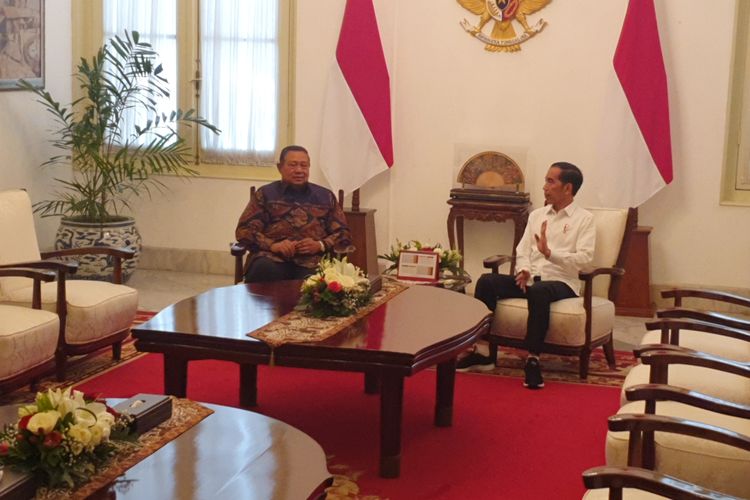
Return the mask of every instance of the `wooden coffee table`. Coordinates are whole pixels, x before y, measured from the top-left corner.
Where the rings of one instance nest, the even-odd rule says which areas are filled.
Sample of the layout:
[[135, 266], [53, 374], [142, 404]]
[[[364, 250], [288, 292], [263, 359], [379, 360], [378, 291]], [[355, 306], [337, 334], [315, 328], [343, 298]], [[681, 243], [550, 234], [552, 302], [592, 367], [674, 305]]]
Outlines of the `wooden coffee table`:
[[[318, 443], [305, 433], [281, 421], [245, 410], [201, 403], [215, 412], [126, 471], [111, 484], [104, 487], [88, 498], [146, 499], [151, 498], [178, 499], [237, 499], [241, 498], [291, 500], [318, 498], [330, 481], [331, 475], [327, 470], [325, 453]], [[32, 481], [6, 467], [6, 476], [0, 484], [0, 498], [4, 498], [4, 490], [10, 498], [32, 498], [35, 487]], [[17, 406], [0, 407], [0, 422], [10, 422], [17, 419]], [[120, 400], [109, 400], [111, 405]]]
[[[489, 330], [491, 315], [484, 304], [469, 296], [430, 286], [412, 286], [336, 335], [318, 343], [289, 343], [275, 349], [273, 353], [274, 364], [282, 366], [364, 372], [366, 392], [380, 392], [380, 476], [398, 477], [400, 470], [401, 430], [404, 378], [431, 366], [437, 365], [435, 426], [450, 426], [452, 422], [453, 398], [456, 356], [472, 345]], [[244, 284], [214, 289], [169, 306], [151, 319], [132, 330], [138, 351], [163, 353], [165, 392], [180, 397], [186, 396], [187, 365], [190, 360], [215, 359], [237, 362], [240, 367], [240, 401], [243, 406], [254, 406], [257, 401], [257, 365], [270, 363], [272, 349], [263, 342], [245, 335], [291, 311], [299, 299], [299, 280], [264, 284]]]

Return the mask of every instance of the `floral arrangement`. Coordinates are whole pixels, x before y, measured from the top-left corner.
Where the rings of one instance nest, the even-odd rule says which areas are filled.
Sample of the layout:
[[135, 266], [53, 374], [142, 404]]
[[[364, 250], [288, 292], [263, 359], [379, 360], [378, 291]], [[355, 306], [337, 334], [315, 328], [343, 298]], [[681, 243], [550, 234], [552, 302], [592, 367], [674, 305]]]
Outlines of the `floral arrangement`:
[[441, 274], [448, 271], [454, 274], [460, 274], [462, 257], [460, 253], [456, 250], [448, 249], [443, 249], [439, 243], [431, 244], [426, 244], [416, 240], [411, 240], [406, 243], [402, 243], [396, 239], [396, 244], [391, 246], [388, 254], [378, 255], [378, 257], [389, 261], [392, 263], [385, 271], [397, 270], [401, 251], [431, 251], [439, 255], [439, 266]]
[[318, 318], [330, 316], [349, 316], [368, 303], [371, 297], [369, 280], [360, 269], [347, 261], [346, 257], [339, 259], [325, 258], [321, 260], [317, 272], [304, 281], [301, 288], [302, 294], [299, 304], [311, 315]]
[[119, 414], [103, 402], [86, 396], [82, 392], [58, 389], [37, 393], [34, 404], [22, 406], [18, 411], [19, 420], [16, 424], [6, 425], [0, 436], [0, 464], [12, 466], [22, 471], [40, 476], [44, 484], [51, 488], [68, 486], [72, 488], [86, 481], [111, 457], [123, 446], [120, 441], [132, 441], [134, 437], [129, 430], [132, 417]]

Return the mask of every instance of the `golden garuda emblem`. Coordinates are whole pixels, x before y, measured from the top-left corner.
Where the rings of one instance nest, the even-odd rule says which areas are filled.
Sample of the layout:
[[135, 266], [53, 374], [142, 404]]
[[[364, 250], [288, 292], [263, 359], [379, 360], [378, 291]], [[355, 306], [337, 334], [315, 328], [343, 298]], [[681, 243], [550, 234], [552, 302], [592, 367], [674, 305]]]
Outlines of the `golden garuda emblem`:
[[[465, 30], [476, 38], [485, 43], [485, 50], [499, 52], [513, 52], [521, 50], [520, 44], [541, 32], [546, 25], [545, 21], [540, 19], [535, 25], [530, 26], [527, 20], [527, 15], [534, 13], [548, 5], [551, 0], [457, 0], [461, 6], [480, 17], [478, 25], [473, 27], [465, 18], [460, 24]], [[491, 20], [495, 21], [490, 35], [483, 34], [482, 29]], [[514, 20], [518, 21], [525, 31], [521, 35], [517, 35], [512, 22]]]

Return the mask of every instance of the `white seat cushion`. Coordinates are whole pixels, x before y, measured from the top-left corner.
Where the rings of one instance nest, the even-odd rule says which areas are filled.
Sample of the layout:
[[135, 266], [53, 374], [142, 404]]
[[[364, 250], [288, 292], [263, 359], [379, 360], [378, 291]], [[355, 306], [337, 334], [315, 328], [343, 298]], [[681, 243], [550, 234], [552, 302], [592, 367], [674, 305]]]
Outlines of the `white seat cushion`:
[[[747, 478], [750, 470], [750, 452], [712, 441], [676, 434], [657, 432], [655, 437], [656, 445], [656, 455], [655, 470], [700, 485], [700, 486], [743, 498], [750, 498], [750, 482]], [[710, 424], [750, 436], [750, 420], [715, 413], [672, 401], [657, 402], [656, 414], [682, 418]], [[608, 465], [623, 466], [627, 464], [628, 432], [611, 432], [607, 433], [606, 448], [606, 460]], [[640, 414], [644, 413], [644, 402], [632, 402], [620, 408], [618, 414], [633, 413]]]
[[57, 315], [48, 311], [5, 305], [0, 305], [0, 363], [0, 381], [5, 380], [29, 369], [42, 364], [54, 358], [59, 331], [59, 319]]
[[[550, 324], [545, 342], [558, 345], [569, 346], [584, 346], [584, 337], [586, 317], [581, 296], [553, 302], [550, 308]], [[492, 324], [492, 332], [503, 337], [510, 337], [520, 339], [525, 339], [528, 313], [526, 299], [504, 299], [498, 301]], [[606, 299], [594, 296], [592, 300], [592, 340], [596, 340], [609, 334], [613, 330], [615, 311], [614, 304]]]
[[[686, 365], [675, 365], [668, 366], [668, 381], [669, 385], [692, 390], [728, 401], [746, 405], [750, 405], [750, 378], [732, 374], [713, 369]], [[638, 364], [630, 370], [623, 383], [621, 395], [621, 405], [627, 404], [624, 391], [628, 388], [636, 385], [649, 383], [650, 369], [648, 365]]]
[[[84, 344], [129, 328], [135, 316], [138, 302], [137, 290], [126, 286], [99, 281], [77, 280], [66, 280], [66, 294], [68, 314], [66, 324], [66, 342], [70, 344]], [[42, 308], [51, 311], [55, 311], [56, 303], [56, 282], [42, 284]], [[26, 305], [31, 304], [32, 286], [13, 290], [4, 302], [9, 304]]]
[[[680, 330], [679, 337], [679, 345], [697, 351], [711, 354], [732, 360], [746, 362], [750, 361], [750, 342], [703, 332], [687, 330]], [[661, 343], [661, 331], [648, 331], [641, 340], [641, 345], [654, 344]]]

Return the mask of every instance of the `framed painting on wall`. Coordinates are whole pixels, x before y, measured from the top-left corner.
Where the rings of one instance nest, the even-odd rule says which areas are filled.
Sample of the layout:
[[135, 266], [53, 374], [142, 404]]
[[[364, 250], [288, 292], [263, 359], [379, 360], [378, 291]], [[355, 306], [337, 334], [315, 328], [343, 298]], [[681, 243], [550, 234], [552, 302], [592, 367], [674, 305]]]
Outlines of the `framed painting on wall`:
[[44, 0], [0, 0], [0, 90], [16, 90], [18, 80], [24, 79], [36, 87], [43, 87], [44, 80]]

